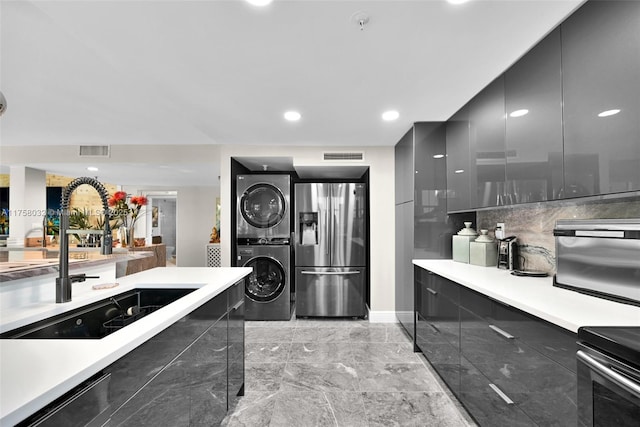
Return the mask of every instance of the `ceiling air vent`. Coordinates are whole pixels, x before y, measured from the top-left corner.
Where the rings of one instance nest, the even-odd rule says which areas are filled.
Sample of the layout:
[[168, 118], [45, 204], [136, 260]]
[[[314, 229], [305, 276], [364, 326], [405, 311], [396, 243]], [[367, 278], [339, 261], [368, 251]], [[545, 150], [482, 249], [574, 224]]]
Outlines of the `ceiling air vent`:
[[330, 153], [326, 152], [324, 154], [324, 161], [364, 161], [364, 152], [334, 152]]
[[82, 145], [79, 148], [79, 157], [110, 157], [110, 146], [102, 145], [98, 146]]

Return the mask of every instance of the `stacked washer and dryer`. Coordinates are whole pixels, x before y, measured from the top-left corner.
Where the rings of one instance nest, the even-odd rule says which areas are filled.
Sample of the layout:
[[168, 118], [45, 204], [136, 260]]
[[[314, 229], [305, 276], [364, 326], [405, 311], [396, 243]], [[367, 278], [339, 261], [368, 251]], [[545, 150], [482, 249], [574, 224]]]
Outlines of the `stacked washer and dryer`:
[[290, 241], [291, 224], [290, 213], [291, 176], [282, 174], [237, 175], [237, 232], [236, 236], [237, 246], [237, 266], [252, 267], [254, 272], [245, 280], [245, 319], [250, 320], [290, 320], [293, 308], [290, 276], [290, 258], [291, 254]]

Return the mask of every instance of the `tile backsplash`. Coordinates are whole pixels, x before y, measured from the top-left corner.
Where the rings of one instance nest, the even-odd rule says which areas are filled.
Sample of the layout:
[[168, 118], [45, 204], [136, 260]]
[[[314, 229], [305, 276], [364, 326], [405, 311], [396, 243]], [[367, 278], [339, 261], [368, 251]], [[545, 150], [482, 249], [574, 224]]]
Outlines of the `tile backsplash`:
[[502, 207], [494, 209], [477, 211], [477, 229], [487, 229], [493, 231], [499, 221], [505, 223], [506, 236], [517, 235], [520, 252], [524, 259], [523, 269], [545, 271], [551, 274], [555, 273], [555, 240], [552, 232], [558, 219], [611, 219], [640, 218], [640, 197], [635, 196], [627, 199], [619, 199], [588, 201], [572, 200], [535, 203], [510, 207]]

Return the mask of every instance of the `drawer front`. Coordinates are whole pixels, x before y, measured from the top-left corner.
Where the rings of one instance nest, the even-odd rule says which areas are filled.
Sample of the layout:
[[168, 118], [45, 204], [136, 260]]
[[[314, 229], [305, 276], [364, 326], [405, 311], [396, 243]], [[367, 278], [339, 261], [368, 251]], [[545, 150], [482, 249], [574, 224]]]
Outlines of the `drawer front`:
[[514, 335], [527, 345], [575, 373], [576, 367], [577, 336], [573, 333], [539, 319], [533, 317], [517, 309], [493, 301], [493, 309], [488, 321]]
[[516, 402], [521, 400], [521, 395], [507, 394], [494, 384], [478, 369], [463, 356], [460, 365], [460, 392], [458, 398], [480, 426], [503, 426], [507, 427], [518, 426], [532, 426], [536, 425], [526, 413], [517, 406]]

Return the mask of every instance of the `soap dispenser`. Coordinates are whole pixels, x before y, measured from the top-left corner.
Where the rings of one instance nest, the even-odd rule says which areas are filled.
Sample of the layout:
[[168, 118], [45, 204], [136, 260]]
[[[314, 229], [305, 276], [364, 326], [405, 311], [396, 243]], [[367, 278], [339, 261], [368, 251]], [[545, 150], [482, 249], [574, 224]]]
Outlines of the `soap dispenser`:
[[477, 234], [475, 230], [471, 228], [472, 222], [464, 222], [465, 227], [452, 237], [452, 242], [453, 260], [458, 262], [469, 263], [470, 261], [470, 243], [476, 240]]

